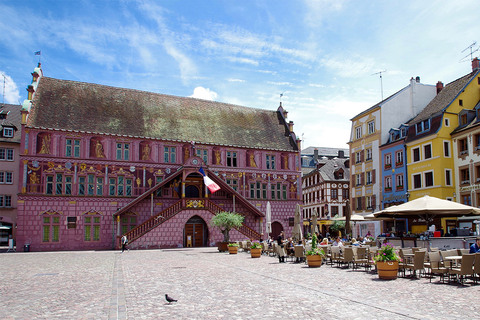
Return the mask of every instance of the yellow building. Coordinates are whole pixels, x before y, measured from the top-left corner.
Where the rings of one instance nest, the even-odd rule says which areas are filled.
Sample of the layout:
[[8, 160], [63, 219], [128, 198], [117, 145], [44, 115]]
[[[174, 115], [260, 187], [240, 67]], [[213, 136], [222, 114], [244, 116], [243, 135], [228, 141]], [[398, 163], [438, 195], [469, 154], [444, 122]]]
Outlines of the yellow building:
[[[382, 196], [381, 192], [383, 183], [381, 175], [381, 167], [380, 146], [388, 141], [390, 129], [404, 123], [416, 115], [429, 103], [436, 93], [435, 85], [427, 85], [420, 83], [420, 77], [410, 79], [409, 85], [355, 116], [351, 120], [352, 124], [349, 144], [350, 156], [350, 199], [351, 214], [368, 214], [382, 209]], [[363, 235], [368, 231], [377, 236], [381, 231], [380, 223], [376, 222], [361, 222], [356, 224], [354, 234]]]
[[406, 141], [407, 159], [408, 187], [409, 199], [412, 200], [427, 195], [443, 199], [458, 201], [454, 196], [456, 175], [454, 169], [454, 163], [451, 133], [459, 126], [459, 113], [463, 110], [473, 110], [480, 99], [480, 82], [478, 62], [476, 58], [472, 63], [473, 68], [472, 72], [448, 84], [444, 88], [442, 83], [437, 83], [437, 89], [438, 93], [432, 101], [414, 118], [408, 122], [409, 127]]

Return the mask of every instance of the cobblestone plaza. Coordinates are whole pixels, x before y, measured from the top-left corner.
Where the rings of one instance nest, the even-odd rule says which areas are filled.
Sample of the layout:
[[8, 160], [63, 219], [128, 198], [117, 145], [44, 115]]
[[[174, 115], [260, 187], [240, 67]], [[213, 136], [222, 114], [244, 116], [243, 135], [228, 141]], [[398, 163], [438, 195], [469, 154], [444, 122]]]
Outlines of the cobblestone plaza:
[[[133, 250], [122, 254], [118, 251], [49, 252], [33, 253], [0, 253], [0, 267], [2, 271], [0, 290], [0, 319], [388, 319], [471, 319], [478, 318], [480, 307], [477, 302], [480, 295], [480, 285], [472, 285], [469, 279], [464, 286], [456, 284], [441, 284], [439, 280], [400, 278], [393, 281], [379, 281], [377, 275], [358, 269], [344, 269], [324, 265], [320, 268], [309, 268], [303, 263], [298, 264], [291, 262], [279, 264], [277, 258], [264, 256], [259, 259], [252, 259], [249, 254], [240, 252], [236, 255], [220, 253], [214, 248], [186, 248], [166, 250]], [[165, 299], [166, 292], [179, 302], [168, 304]]]

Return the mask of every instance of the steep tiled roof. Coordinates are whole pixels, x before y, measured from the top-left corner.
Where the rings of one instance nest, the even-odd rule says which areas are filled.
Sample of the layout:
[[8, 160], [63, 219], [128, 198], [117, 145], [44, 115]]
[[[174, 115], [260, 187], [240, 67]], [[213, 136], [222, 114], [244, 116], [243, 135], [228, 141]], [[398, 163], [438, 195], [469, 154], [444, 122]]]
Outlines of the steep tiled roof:
[[[350, 178], [350, 170], [345, 164], [348, 159], [332, 159], [328, 160], [325, 160], [323, 165], [320, 168], [312, 170], [303, 176], [305, 177], [316, 173], [317, 171], [324, 181], [329, 181], [348, 182]], [[344, 177], [341, 179], [335, 179], [335, 172], [338, 170], [344, 170]]]
[[191, 141], [232, 146], [281, 150], [296, 150], [295, 142], [286, 133], [287, 127], [277, 111], [249, 108], [230, 104], [197, 99], [173, 96], [122, 88], [42, 77], [35, 94], [27, 125], [31, 127], [38, 127], [123, 135], [170, 140]]
[[21, 130], [21, 105], [4, 104], [4, 105], [0, 104], [0, 113], [7, 114], [6, 119], [0, 120], [0, 129], [3, 130], [3, 126], [14, 127], [18, 130], [14, 134], [14, 138], [3, 138], [0, 134], [0, 142], [10, 142], [19, 143], [21, 138], [20, 130]]
[[[327, 160], [325, 164], [321, 168], [317, 169], [319, 170], [319, 174], [323, 177], [324, 181], [344, 181], [348, 182], [350, 178], [350, 172], [349, 168], [345, 167], [345, 159], [334, 159], [330, 160]], [[342, 179], [335, 179], [335, 171], [342, 169], [343, 169], [344, 173], [344, 178]]]
[[470, 81], [479, 73], [475, 71], [464, 76], [446, 85], [432, 100], [418, 115], [408, 122], [408, 124], [414, 124], [420, 121], [425, 120], [438, 113], [441, 112], [450, 105], [450, 104]]

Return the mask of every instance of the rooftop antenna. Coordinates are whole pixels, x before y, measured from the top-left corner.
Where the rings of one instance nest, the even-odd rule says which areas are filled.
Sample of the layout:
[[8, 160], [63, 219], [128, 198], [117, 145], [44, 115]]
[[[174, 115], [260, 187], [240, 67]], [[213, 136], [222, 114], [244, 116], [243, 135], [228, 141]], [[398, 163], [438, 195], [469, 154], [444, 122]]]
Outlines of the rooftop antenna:
[[468, 58], [470, 55], [470, 61], [473, 61], [473, 53], [474, 53], [480, 50], [479, 49], [478, 46], [475, 50], [474, 47], [476, 46], [477, 42], [475, 40], [472, 44], [460, 52], [462, 53], [468, 50], [470, 50], [470, 53], [468, 54], [460, 60], [460, 62], [464, 62], [468, 60], [465, 59]]
[[371, 75], [375, 75], [379, 74], [381, 85], [381, 101], [383, 101], [383, 86], [382, 73], [384, 73], [388, 70], [382, 70], [384, 71], [380, 71], [373, 74]]

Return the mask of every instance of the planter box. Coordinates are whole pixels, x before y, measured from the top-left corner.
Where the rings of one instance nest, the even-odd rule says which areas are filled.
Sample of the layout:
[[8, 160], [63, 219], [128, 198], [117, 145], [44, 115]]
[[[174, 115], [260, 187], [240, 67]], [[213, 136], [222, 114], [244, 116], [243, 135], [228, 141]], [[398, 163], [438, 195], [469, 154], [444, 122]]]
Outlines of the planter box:
[[236, 246], [228, 246], [229, 255], [230, 254], [237, 254], [238, 250], [238, 247]]
[[224, 252], [228, 251], [228, 244], [230, 243], [226, 242], [217, 242], [218, 251], [220, 252]]
[[250, 249], [251, 257], [252, 258], [260, 258], [262, 250], [263, 249], [259, 248], [257, 249]]
[[377, 265], [377, 269], [378, 275], [380, 279], [388, 280], [392, 280], [397, 279], [398, 272], [399, 268], [399, 262], [397, 261], [392, 261], [380, 262], [380, 261], [376, 263]]
[[309, 267], [311, 267], [316, 268], [321, 266], [322, 262], [322, 256], [318, 255], [311, 255], [307, 256], [307, 263]]

